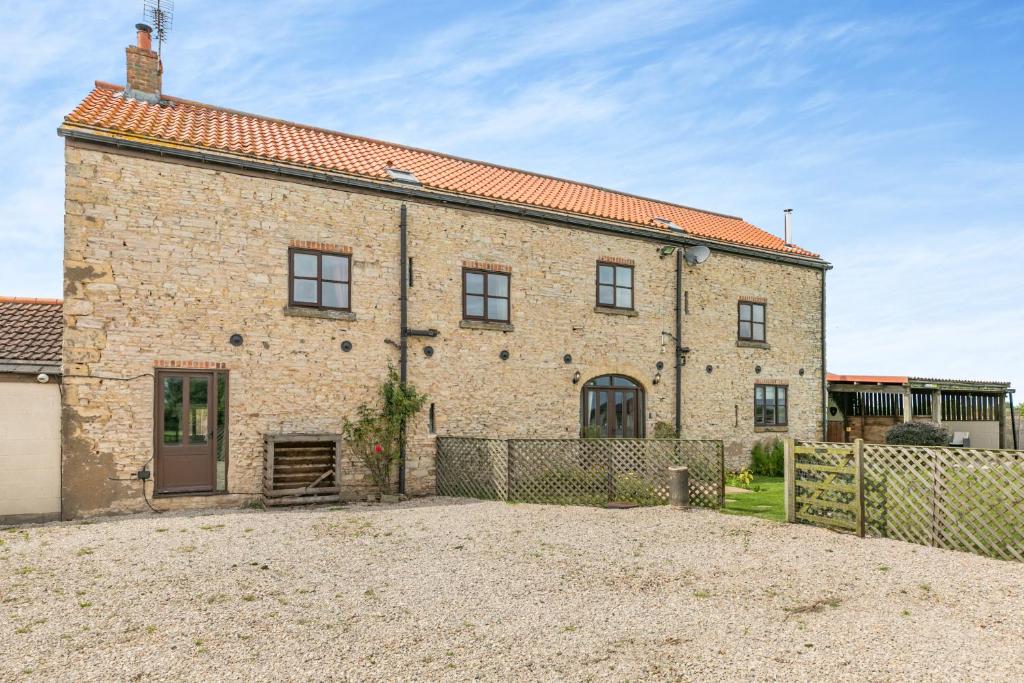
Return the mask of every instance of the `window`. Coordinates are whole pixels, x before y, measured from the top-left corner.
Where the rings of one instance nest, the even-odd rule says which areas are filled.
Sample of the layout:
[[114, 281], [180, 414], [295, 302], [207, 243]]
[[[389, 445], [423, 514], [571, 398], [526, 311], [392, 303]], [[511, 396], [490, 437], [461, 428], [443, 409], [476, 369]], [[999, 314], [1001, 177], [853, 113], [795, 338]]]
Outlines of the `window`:
[[633, 310], [633, 266], [598, 262], [597, 267], [597, 306]]
[[298, 249], [289, 249], [290, 271], [289, 304], [293, 306], [300, 306], [351, 311], [351, 255]]
[[631, 379], [616, 375], [606, 375], [592, 379], [584, 385], [582, 393], [582, 416], [581, 433], [586, 438], [642, 438], [644, 431], [644, 393], [642, 388]]
[[754, 404], [755, 426], [784, 426], [788, 424], [787, 385], [756, 385], [754, 392]]
[[476, 269], [464, 268], [463, 273], [463, 319], [506, 323], [510, 322], [510, 297], [509, 292], [510, 274]]
[[738, 340], [743, 341], [766, 342], [765, 304], [746, 301], [739, 301], [738, 328]]

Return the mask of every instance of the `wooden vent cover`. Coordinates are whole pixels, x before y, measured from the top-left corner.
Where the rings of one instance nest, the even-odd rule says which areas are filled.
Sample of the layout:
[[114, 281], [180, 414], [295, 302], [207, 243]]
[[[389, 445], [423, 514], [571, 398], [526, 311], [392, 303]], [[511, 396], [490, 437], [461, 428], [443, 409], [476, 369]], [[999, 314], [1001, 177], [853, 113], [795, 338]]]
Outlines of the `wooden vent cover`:
[[302, 435], [265, 435], [264, 489], [263, 498], [266, 505], [275, 506], [335, 502], [340, 501], [340, 454], [343, 446], [340, 434]]

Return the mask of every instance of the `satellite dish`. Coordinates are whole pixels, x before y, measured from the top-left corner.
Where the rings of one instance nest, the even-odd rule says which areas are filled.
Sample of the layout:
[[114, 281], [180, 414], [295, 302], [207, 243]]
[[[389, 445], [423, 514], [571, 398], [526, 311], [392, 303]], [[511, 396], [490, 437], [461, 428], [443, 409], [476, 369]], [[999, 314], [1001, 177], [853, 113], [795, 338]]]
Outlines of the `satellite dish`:
[[711, 253], [710, 249], [706, 246], [702, 245], [694, 245], [686, 248], [684, 252], [685, 261], [692, 266], [700, 264], [706, 261], [709, 257]]

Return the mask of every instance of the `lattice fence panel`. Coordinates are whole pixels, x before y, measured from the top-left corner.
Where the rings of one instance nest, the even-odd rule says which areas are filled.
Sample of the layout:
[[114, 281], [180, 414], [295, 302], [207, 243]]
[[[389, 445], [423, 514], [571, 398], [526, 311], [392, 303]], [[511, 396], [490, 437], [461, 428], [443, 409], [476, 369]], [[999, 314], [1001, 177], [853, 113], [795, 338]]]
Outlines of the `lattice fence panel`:
[[668, 467], [685, 464], [690, 470], [690, 501], [693, 506], [720, 507], [724, 499], [722, 443], [718, 441], [655, 439], [515, 439], [509, 441], [510, 454], [509, 499], [524, 502], [595, 505], [611, 502], [624, 502], [642, 505], [660, 505], [668, 502]]
[[602, 505], [613, 501], [649, 505], [667, 504], [668, 498], [668, 466], [685, 465], [690, 469], [690, 501], [693, 506], [720, 507], [724, 499], [724, 463], [722, 442], [707, 440], [637, 439], [518, 439], [504, 440], [445, 437], [437, 439], [437, 490], [439, 495], [495, 498], [519, 502], [588, 505]]
[[809, 442], [799, 442], [794, 448], [794, 511], [796, 521], [860, 533], [862, 517], [860, 511], [859, 480], [855, 449], [852, 445], [844, 444]]
[[870, 530], [877, 535], [1000, 558], [1024, 561], [1024, 452], [1017, 451], [930, 447], [913, 447], [870, 444], [865, 446], [865, 460], [866, 500]]
[[497, 500], [507, 500], [507, 472], [508, 454], [507, 441], [498, 439], [438, 437], [436, 441], [437, 452], [435, 464], [436, 474], [436, 490], [438, 495]]

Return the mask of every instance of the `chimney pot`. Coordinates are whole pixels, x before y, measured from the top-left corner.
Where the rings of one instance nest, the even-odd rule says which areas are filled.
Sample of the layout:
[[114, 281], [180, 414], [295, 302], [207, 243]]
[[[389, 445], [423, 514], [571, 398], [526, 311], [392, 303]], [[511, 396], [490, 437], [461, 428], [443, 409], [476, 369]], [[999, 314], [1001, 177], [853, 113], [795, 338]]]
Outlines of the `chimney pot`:
[[786, 246], [792, 246], [792, 238], [791, 221], [792, 209], [784, 209], [784, 242]]
[[152, 50], [152, 40], [151, 38], [152, 28], [144, 23], [135, 24], [137, 31], [137, 47], [144, 50]]

